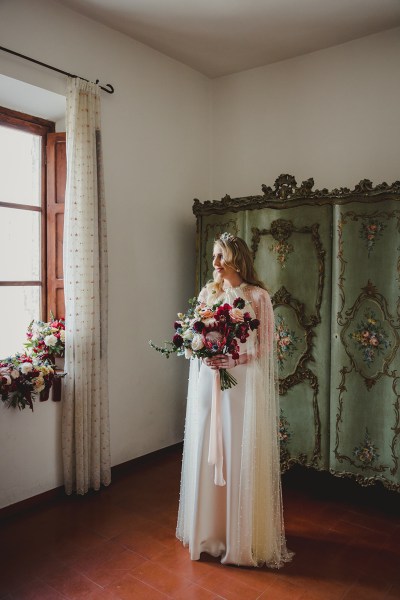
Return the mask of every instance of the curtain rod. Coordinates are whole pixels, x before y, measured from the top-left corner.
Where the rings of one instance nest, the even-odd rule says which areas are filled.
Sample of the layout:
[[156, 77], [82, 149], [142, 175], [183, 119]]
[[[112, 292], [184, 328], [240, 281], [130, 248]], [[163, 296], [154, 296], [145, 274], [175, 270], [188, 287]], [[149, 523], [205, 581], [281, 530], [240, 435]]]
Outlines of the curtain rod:
[[[49, 69], [68, 76], [75, 78], [79, 78], [89, 82], [89, 80], [84, 78], [77, 75], [72, 74], [65, 71], [44, 63], [22, 54], [16, 52], [7, 48], [0, 46], [0, 50], [4, 51], [34, 63]], [[99, 86], [101, 89], [110, 94], [114, 94], [114, 87], [110, 84], [106, 84], [105, 88], [104, 86]], [[95, 84], [99, 84], [99, 80], [96, 80]]]

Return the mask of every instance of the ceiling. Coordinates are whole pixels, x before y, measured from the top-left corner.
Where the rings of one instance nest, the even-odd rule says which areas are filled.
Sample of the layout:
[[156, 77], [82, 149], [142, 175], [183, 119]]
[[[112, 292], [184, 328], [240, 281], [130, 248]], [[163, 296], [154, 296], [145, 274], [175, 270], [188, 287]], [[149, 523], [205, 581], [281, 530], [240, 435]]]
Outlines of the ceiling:
[[343, 43], [361, 37], [400, 26], [400, 0], [57, 0], [61, 3], [80, 13], [111, 27], [213, 78], [268, 64]]

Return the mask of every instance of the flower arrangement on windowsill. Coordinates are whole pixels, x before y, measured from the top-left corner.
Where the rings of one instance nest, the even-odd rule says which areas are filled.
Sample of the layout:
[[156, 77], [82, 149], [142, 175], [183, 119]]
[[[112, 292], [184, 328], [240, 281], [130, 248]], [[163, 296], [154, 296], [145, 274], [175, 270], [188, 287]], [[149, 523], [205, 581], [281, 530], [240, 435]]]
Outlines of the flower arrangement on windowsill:
[[24, 344], [25, 350], [10, 357], [0, 360], [0, 398], [9, 407], [19, 408], [21, 410], [28, 406], [33, 412], [33, 400], [37, 397], [42, 401], [48, 400], [50, 390], [57, 380], [63, 377], [65, 373], [56, 371], [55, 358], [64, 356], [65, 344], [65, 319], [55, 319], [51, 312], [51, 318], [50, 322], [32, 321], [28, 327], [26, 336], [27, 340]]
[[43, 361], [48, 360], [54, 364], [54, 357], [64, 357], [65, 345], [65, 323], [64, 319], [56, 319], [52, 313], [50, 313], [51, 318], [50, 322], [32, 321], [29, 326], [26, 334], [27, 340], [24, 345], [29, 356], [33, 356]]

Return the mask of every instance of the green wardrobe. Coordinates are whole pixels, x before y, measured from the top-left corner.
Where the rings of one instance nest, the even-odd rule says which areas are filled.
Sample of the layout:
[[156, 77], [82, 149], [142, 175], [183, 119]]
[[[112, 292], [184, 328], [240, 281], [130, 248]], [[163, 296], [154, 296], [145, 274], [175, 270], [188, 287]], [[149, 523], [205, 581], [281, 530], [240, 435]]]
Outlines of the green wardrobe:
[[281, 175], [272, 187], [262, 186], [263, 195], [238, 198], [226, 196], [220, 201], [194, 202], [193, 210], [197, 219], [197, 271], [199, 288], [212, 277], [212, 251], [214, 239], [225, 231], [243, 237], [251, 248], [258, 273], [270, 291], [275, 311], [277, 352], [279, 367], [281, 401], [280, 434], [282, 470], [296, 463], [330, 471], [339, 476], [351, 476], [364, 486], [379, 480], [390, 489], [400, 491], [399, 453], [400, 449], [400, 298], [400, 182], [375, 186], [368, 180], [362, 180], [354, 189], [314, 190], [312, 178], [298, 186], [293, 176]]

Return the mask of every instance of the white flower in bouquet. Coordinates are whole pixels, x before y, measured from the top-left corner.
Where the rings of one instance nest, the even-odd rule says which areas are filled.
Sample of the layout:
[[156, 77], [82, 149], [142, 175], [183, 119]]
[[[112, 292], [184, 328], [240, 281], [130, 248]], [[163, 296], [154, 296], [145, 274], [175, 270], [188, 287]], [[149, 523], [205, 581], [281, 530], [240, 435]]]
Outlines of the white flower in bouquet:
[[62, 343], [65, 343], [65, 330], [60, 330], [60, 339]]
[[21, 372], [25, 375], [30, 372], [31, 372], [33, 368], [31, 363], [29, 362], [25, 362], [21, 364], [20, 368]]
[[44, 338], [44, 343], [49, 347], [55, 346], [57, 343], [57, 338], [52, 333]]
[[201, 350], [204, 346], [204, 343], [201, 335], [199, 334], [195, 334], [194, 336], [191, 345], [194, 352]]
[[216, 320], [213, 318], [207, 318], [209, 319], [204, 319], [203, 321], [206, 327], [214, 327], [216, 323]]
[[12, 378], [12, 379], [16, 379], [19, 378], [20, 374], [18, 370], [16, 369], [12, 369], [10, 373], [10, 374]]
[[182, 338], [185, 340], [192, 340], [195, 334], [194, 333], [191, 329], [187, 329], [182, 335]]
[[186, 359], [190, 359], [191, 358], [193, 354], [193, 350], [192, 350], [189, 348], [185, 348], [185, 357]]

